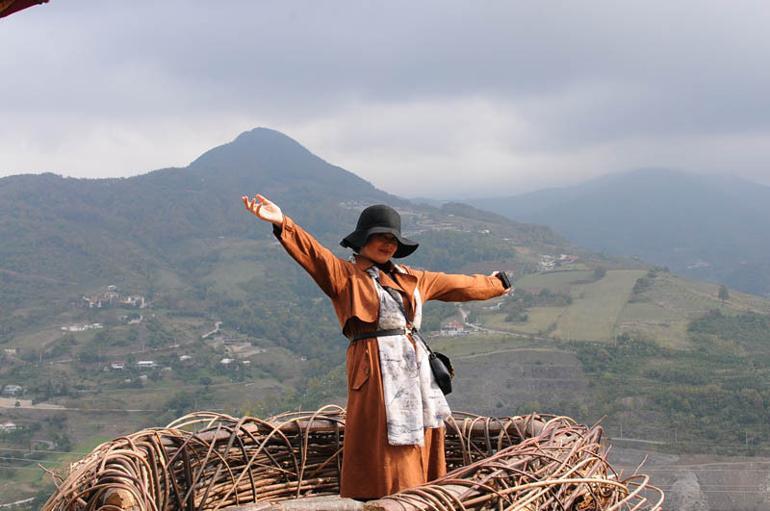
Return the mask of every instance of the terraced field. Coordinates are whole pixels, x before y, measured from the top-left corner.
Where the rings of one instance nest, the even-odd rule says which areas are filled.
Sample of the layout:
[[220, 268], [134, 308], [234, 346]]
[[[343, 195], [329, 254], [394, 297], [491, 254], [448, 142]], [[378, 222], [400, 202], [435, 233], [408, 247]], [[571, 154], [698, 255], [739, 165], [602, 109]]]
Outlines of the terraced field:
[[619, 317], [617, 333], [626, 332], [640, 334], [665, 346], [682, 349], [690, 347], [690, 342], [687, 335], [687, 327], [690, 321], [703, 316], [706, 312], [716, 309], [728, 315], [749, 312], [768, 314], [770, 310], [766, 301], [752, 295], [731, 291], [729, 299], [723, 302], [718, 298], [719, 285], [686, 280], [668, 273], [659, 273], [654, 280], [652, 287], [640, 295], [638, 300], [627, 303]]
[[588, 281], [592, 279], [593, 271], [578, 271], [558, 271], [525, 275], [515, 283], [515, 287], [526, 289], [539, 289], [546, 288], [555, 291], [568, 291], [578, 283], [582, 281]]
[[592, 340], [609, 341], [614, 338], [619, 316], [631, 295], [634, 284], [639, 277], [643, 276], [646, 272], [638, 270], [616, 270], [610, 271], [601, 279], [596, 282], [577, 286], [572, 288], [573, 302], [559, 317], [556, 330], [552, 333], [554, 337], [565, 340]]
[[700, 317], [710, 310], [717, 309], [727, 314], [736, 314], [751, 311], [763, 314], [770, 313], [767, 301], [751, 295], [730, 291], [730, 298], [723, 303], [718, 297], [719, 285], [689, 281], [665, 272], [658, 272], [644, 291], [632, 293], [637, 279], [647, 276], [647, 271], [628, 269], [623, 270], [609, 270], [601, 280], [592, 281], [593, 273], [586, 271], [563, 271], [526, 275], [515, 283], [515, 287], [536, 293], [544, 289], [572, 296], [572, 303], [565, 306], [533, 307], [527, 310], [528, 318], [527, 322], [507, 322], [505, 313], [477, 307], [483, 325], [491, 329], [527, 335], [545, 336], [561, 340], [611, 341], [619, 334], [628, 333], [653, 340], [666, 347], [685, 349], [691, 347], [686, 328], [690, 321]]
[[569, 294], [572, 298], [572, 303], [566, 306], [542, 307], [534, 307], [528, 310], [528, 320], [524, 322], [505, 322], [505, 313], [487, 312], [482, 313], [484, 325], [490, 328], [531, 335], [545, 335], [562, 340], [578, 340], [609, 341], [614, 338], [619, 317], [630, 296], [636, 280], [647, 272], [640, 270], [610, 270], [602, 279], [592, 282], [592, 272], [582, 271], [568, 271], [529, 275], [516, 282], [516, 287], [535, 291], [543, 289]]

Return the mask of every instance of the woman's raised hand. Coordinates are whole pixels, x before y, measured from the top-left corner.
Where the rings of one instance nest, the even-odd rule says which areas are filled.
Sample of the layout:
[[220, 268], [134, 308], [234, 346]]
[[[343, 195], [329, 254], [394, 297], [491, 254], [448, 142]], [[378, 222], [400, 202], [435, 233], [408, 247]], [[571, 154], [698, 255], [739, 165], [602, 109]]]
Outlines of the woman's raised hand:
[[274, 224], [281, 224], [284, 216], [280, 208], [262, 195], [255, 195], [253, 201], [246, 196], [242, 196], [242, 200], [247, 210], [262, 220], [270, 222]]

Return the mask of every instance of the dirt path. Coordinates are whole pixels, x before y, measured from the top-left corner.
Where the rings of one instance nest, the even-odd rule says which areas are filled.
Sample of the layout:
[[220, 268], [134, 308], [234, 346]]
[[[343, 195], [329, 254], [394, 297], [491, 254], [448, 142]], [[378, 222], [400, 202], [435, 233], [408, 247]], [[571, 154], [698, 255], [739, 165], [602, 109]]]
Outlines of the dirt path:
[[[41, 403], [33, 404], [31, 400], [12, 398], [0, 398], [0, 408], [17, 409], [28, 409], [51, 410], [55, 410], [64, 409], [61, 406], [48, 403]], [[20, 403], [17, 407], [16, 403]]]
[[513, 348], [511, 349], [498, 350], [480, 353], [476, 353], [467, 355], [463, 355], [453, 356], [453, 358], [458, 359], [468, 359], [481, 357], [505, 353], [518, 352], [538, 352], [561, 353], [572, 353], [564, 350], [551, 349], [545, 348]]

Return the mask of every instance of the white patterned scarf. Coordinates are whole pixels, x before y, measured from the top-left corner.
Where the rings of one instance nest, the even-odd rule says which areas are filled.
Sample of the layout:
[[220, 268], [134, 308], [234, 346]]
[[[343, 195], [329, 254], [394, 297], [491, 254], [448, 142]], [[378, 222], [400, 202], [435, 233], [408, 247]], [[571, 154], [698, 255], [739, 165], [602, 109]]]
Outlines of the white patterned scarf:
[[[421, 341], [415, 340], [416, 350], [406, 335], [377, 337], [386, 412], [389, 445], [395, 446], [408, 445], [424, 445], [424, 428], [443, 427], [444, 421], [451, 413], [448, 403], [433, 377], [428, 358], [428, 354]], [[394, 297], [380, 285], [379, 278], [380, 269], [374, 266], [366, 270], [373, 280], [379, 296], [380, 305], [378, 330], [406, 328], [406, 319]], [[413, 323], [419, 330], [422, 314], [422, 303], [419, 290], [415, 289], [415, 315]], [[403, 308], [403, 299], [400, 293], [395, 293]], [[403, 269], [395, 265], [396, 270], [403, 274]]]

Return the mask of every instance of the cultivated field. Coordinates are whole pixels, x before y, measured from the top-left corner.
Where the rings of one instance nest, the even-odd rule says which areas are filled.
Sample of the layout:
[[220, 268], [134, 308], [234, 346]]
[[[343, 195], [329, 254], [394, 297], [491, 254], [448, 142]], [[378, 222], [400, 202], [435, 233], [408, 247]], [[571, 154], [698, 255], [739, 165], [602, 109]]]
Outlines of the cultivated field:
[[626, 333], [652, 340], [664, 346], [679, 349], [691, 348], [687, 328], [691, 320], [701, 317], [710, 310], [718, 309], [727, 315], [752, 311], [762, 314], [770, 313], [768, 302], [752, 295], [730, 291], [730, 298], [723, 303], [718, 297], [719, 285], [689, 281], [665, 272], [656, 273], [649, 287], [638, 293], [632, 293], [637, 279], [648, 276], [647, 270], [609, 270], [603, 278], [592, 282], [593, 271], [561, 271], [526, 275], [515, 283], [515, 287], [537, 293], [543, 289], [570, 295], [573, 303], [565, 306], [537, 306], [527, 309], [527, 322], [507, 322], [505, 313], [473, 306], [480, 316], [483, 326], [490, 329], [528, 335], [548, 337], [559, 340], [596, 341], [608, 342], [619, 334]]

